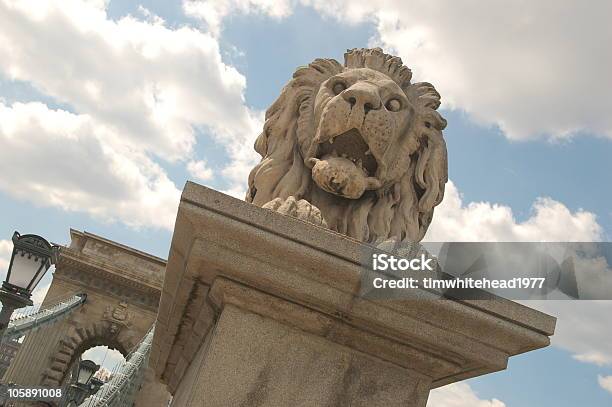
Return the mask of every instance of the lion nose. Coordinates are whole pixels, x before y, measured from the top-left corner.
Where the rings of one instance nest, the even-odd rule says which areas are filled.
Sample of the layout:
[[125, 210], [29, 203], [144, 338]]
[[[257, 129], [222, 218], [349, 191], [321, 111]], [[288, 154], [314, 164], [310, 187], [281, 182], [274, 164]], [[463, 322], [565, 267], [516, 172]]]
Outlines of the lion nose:
[[353, 107], [362, 107], [366, 113], [371, 110], [376, 110], [380, 109], [382, 104], [379, 95], [374, 86], [364, 83], [359, 83], [359, 82], [342, 92], [342, 97]]

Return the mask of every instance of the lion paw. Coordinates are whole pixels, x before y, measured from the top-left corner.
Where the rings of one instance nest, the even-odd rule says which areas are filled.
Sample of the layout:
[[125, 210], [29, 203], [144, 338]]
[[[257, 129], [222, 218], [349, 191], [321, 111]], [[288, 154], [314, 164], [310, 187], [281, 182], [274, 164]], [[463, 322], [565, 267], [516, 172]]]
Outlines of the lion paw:
[[292, 195], [285, 200], [280, 199], [282, 198], [277, 198], [263, 205], [263, 208], [269, 209], [279, 213], [297, 218], [314, 224], [318, 226], [328, 227], [319, 209], [304, 199], [297, 201]]

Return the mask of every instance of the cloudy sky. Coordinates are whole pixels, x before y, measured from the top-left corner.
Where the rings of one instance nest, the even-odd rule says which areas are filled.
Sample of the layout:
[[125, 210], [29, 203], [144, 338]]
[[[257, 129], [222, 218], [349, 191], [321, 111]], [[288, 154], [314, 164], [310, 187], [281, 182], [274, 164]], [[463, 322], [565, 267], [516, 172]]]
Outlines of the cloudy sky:
[[[251, 146], [262, 125], [263, 114], [296, 68], [319, 56], [341, 59], [345, 49], [377, 45], [399, 56], [412, 68], [415, 80], [433, 82], [444, 98], [442, 113], [447, 119], [450, 184], [426, 238], [433, 240], [531, 241], [610, 240], [612, 233], [612, 78], [612, 27], [608, 22], [612, 7], [609, 1], [525, 0], [506, 1], [358, 0], [227, 0], [223, 1], [137, 0], [0, 0], [0, 271], [6, 270], [11, 232], [38, 233], [57, 243], [68, 243], [69, 228], [86, 230], [166, 258], [180, 192], [188, 178], [242, 199], [248, 171], [258, 159]], [[551, 302], [534, 305], [559, 317], [558, 330], [549, 349], [514, 358], [506, 371], [432, 392], [430, 407], [517, 407], [610, 406], [612, 401], [612, 304], [605, 302]], [[42, 299], [48, 279], [35, 296]]]

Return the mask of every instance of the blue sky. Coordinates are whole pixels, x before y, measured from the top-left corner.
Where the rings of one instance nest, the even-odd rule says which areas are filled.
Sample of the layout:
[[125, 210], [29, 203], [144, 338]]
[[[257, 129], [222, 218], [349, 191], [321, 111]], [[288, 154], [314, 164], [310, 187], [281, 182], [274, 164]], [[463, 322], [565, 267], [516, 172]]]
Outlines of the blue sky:
[[[593, 2], [588, 10], [575, 1], [518, 1], [504, 6], [483, 1], [457, 2], [235, 0], [219, 1], [41, 1], [33, 8], [14, 1], [0, 0], [0, 173], [0, 239], [8, 240], [14, 230], [38, 233], [57, 243], [68, 243], [69, 228], [86, 230], [162, 257], [167, 257], [178, 196], [186, 180], [193, 180], [239, 197], [244, 193], [247, 172], [258, 159], [250, 146], [261, 127], [263, 111], [273, 102], [296, 68], [322, 56], [342, 61], [345, 49], [377, 45], [401, 56], [416, 78], [434, 83], [445, 101], [441, 111], [449, 123], [445, 133], [448, 147], [450, 186], [426, 238], [440, 240], [609, 240], [612, 236], [612, 115], [611, 79], [604, 73], [612, 69], [612, 31], [599, 20], [612, 11], [606, 2]], [[612, 343], [609, 304], [548, 305], [546, 310], [559, 316], [559, 330], [550, 348], [512, 359], [507, 371], [468, 381], [461, 394], [481, 407], [609, 406], [612, 401]], [[9, 249], [0, 242], [0, 270]], [[441, 394], [430, 406], [450, 407]]]

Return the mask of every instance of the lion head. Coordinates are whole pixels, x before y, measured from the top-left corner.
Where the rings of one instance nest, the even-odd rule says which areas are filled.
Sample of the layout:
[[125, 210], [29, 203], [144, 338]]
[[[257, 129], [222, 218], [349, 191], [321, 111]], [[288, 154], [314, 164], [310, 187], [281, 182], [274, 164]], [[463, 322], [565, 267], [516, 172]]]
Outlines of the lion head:
[[398, 57], [387, 55], [380, 48], [348, 50], [344, 66], [332, 59], [317, 59], [306, 67], [298, 68], [290, 82], [284, 87], [280, 96], [267, 111], [264, 129], [256, 140], [255, 148], [263, 160], [250, 172], [247, 200], [261, 207], [276, 198], [286, 199], [290, 196], [307, 201], [319, 209], [329, 228], [362, 241], [396, 238], [401, 240], [420, 241], [430, 224], [435, 206], [442, 201], [447, 176], [447, 153], [442, 131], [447, 123], [436, 110], [440, 104], [440, 95], [430, 83], [411, 83], [411, 72]]

